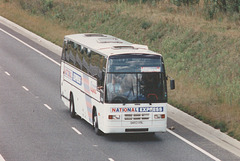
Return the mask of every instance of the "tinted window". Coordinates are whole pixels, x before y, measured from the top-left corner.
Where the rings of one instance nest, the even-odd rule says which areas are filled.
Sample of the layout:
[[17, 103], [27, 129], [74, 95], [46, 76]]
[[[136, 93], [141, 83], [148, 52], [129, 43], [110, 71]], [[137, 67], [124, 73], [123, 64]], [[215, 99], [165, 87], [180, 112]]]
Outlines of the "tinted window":
[[61, 59], [65, 61], [66, 57], [67, 46], [67, 42], [65, 41], [64, 40], [62, 52], [62, 56]]
[[62, 59], [80, 69], [86, 73], [90, 74], [91, 75], [97, 79], [97, 82], [98, 86], [103, 86], [104, 82], [104, 77], [106, 65], [106, 58], [103, 56], [93, 51], [91, 51], [85, 47], [84, 47], [81, 45], [79, 45], [71, 41], [64, 41], [62, 55]]
[[108, 73], [106, 79], [106, 83], [105, 102], [110, 103], [158, 103], [167, 102], [167, 93], [166, 82], [164, 73], [156, 72], [146, 72], [142, 73]]
[[75, 65], [76, 61], [76, 54], [75, 47], [75, 43], [71, 42], [69, 42], [68, 45], [68, 49], [69, 59], [69, 63], [73, 65]]
[[82, 51], [83, 49], [81, 45], [77, 45], [76, 50], [75, 48], [76, 52], [76, 67], [80, 69], [82, 69], [83, 63], [83, 52]]
[[106, 61], [105, 57], [95, 52], [91, 52], [91, 57], [90, 70], [90, 74], [96, 78], [97, 78], [98, 84], [98, 86], [103, 86], [104, 76], [105, 71]]
[[117, 55], [109, 57], [108, 68], [108, 72], [150, 72], [162, 72], [163, 70], [161, 61], [161, 57], [157, 55], [139, 54], [125, 54], [121, 55]]
[[91, 56], [89, 52], [88, 54], [88, 49], [87, 48], [83, 48], [83, 52], [82, 50], [83, 56], [83, 63], [82, 70], [87, 73], [89, 73], [90, 66], [90, 62]]

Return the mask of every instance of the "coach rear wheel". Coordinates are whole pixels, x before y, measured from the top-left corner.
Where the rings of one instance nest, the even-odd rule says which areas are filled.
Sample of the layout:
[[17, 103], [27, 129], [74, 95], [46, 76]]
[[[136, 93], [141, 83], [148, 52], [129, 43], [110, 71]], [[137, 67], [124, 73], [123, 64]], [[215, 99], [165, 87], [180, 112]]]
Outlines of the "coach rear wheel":
[[75, 110], [73, 97], [71, 95], [70, 102], [70, 116], [73, 118], [75, 118], [76, 115]]

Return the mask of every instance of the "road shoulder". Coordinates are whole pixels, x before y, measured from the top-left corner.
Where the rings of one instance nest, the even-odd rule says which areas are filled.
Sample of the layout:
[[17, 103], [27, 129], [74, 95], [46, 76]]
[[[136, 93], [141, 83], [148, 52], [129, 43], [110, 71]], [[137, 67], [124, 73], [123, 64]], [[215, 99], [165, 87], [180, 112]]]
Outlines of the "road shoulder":
[[174, 107], [172, 105], [168, 105], [168, 117], [185, 127], [190, 130], [194, 132], [212, 142], [224, 149], [236, 155], [236, 156], [240, 157], [240, 142], [236, 140], [217, 129], [215, 129], [212, 127], [193, 117]]

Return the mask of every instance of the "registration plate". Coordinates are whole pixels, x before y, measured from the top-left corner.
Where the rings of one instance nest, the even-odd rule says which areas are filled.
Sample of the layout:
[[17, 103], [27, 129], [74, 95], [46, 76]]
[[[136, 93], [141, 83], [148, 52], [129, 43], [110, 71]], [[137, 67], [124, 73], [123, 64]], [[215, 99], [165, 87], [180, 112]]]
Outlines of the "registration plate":
[[134, 124], [143, 124], [143, 122], [141, 121], [132, 121], [129, 123]]

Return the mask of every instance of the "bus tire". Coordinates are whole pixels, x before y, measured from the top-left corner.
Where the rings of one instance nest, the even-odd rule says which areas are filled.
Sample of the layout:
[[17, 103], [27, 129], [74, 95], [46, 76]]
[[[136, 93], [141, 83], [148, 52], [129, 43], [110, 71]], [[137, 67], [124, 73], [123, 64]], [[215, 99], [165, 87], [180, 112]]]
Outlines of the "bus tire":
[[73, 118], [75, 118], [76, 114], [75, 109], [73, 96], [71, 94], [70, 99], [70, 106], [69, 104], [70, 108], [69, 106], [70, 110], [70, 116]]
[[97, 135], [102, 135], [102, 133], [100, 129], [99, 130], [98, 121], [97, 112], [94, 112], [93, 117], [93, 126], [94, 130]]

